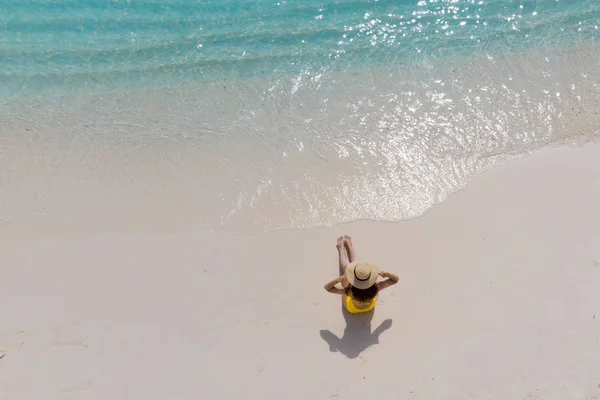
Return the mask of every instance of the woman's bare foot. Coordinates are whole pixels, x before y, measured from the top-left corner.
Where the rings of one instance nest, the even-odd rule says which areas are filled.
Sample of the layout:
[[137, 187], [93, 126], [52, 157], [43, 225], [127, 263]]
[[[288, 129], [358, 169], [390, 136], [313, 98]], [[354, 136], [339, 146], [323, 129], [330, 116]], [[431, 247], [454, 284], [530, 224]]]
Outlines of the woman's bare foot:
[[340, 275], [343, 275], [345, 273], [345, 269], [349, 262], [347, 247], [344, 240], [344, 236], [343, 238], [342, 236], [337, 239], [337, 245], [336, 245], [339, 255], [339, 261]]
[[350, 236], [345, 235], [343, 238], [348, 254], [350, 263], [354, 262], [356, 258], [356, 254], [355, 250], [353, 246], [352, 239]]

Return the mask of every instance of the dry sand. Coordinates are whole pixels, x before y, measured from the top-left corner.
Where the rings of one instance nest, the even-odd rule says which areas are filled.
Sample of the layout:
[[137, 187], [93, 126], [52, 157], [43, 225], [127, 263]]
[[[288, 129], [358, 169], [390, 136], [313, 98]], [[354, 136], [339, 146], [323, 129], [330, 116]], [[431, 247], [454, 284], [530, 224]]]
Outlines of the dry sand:
[[[0, 259], [0, 347], [6, 354], [0, 361], [0, 400], [43, 399], [475, 399], [600, 399], [600, 145], [590, 145], [580, 148], [547, 149], [476, 177], [467, 188], [421, 218], [399, 223], [358, 222], [329, 229], [275, 232], [258, 235], [222, 235], [204, 232], [180, 234], [90, 235], [83, 237], [8, 239], [10, 226], [1, 226]], [[322, 285], [337, 275], [335, 238], [341, 234], [352, 235], [359, 254], [400, 275], [401, 283], [383, 292], [371, 321], [361, 315], [344, 320], [339, 298], [325, 292]]]

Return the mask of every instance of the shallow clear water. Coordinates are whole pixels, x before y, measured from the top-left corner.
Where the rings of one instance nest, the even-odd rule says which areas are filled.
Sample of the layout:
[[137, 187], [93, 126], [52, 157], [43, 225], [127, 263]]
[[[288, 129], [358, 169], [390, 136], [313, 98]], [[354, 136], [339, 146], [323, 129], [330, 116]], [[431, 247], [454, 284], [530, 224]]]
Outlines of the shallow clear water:
[[147, 206], [149, 216], [159, 213], [193, 227], [240, 231], [331, 225], [358, 219], [396, 220], [418, 216], [466, 183], [472, 174], [548, 143], [566, 138], [590, 137], [600, 129], [599, 99], [600, 77], [600, 2], [591, 0], [567, 1], [446, 0], [430, 1], [248, 1], [79, 1], [8, 0], [0, 8], [0, 220], [13, 221], [47, 215], [64, 215], [74, 219], [118, 208], [123, 214]]

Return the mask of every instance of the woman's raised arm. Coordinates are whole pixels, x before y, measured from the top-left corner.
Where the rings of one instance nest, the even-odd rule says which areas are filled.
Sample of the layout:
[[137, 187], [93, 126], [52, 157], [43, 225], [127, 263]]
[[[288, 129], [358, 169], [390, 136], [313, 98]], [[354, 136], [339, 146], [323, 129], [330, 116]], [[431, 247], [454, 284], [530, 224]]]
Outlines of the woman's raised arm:
[[379, 275], [383, 278], [388, 278], [385, 280], [377, 283], [378, 291], [380, 291], [395, 284], [399, 281], [399, 277], [396, 275], [392, 273], [381, 271], [380, 270]]
[[341, 295], [345, 293], [344, 289], [337, 288], [335, 285], [339, 283], [345, 284], [343, 283], [347, 280], [346, 279], [345, 275], [343, 275], [327, 283], [324, 287], [327, 292]]

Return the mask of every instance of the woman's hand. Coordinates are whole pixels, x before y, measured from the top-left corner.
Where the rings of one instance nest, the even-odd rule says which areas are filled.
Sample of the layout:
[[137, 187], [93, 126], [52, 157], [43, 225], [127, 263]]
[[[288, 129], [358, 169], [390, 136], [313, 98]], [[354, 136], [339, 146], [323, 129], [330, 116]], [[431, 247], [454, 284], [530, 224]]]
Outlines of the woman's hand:
[[338, 282], [342, 284], [343, 287], [350, 285], [349, 281], [347, 279], [346, 275], [342, 275], [338, 278]]

